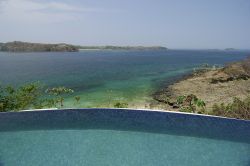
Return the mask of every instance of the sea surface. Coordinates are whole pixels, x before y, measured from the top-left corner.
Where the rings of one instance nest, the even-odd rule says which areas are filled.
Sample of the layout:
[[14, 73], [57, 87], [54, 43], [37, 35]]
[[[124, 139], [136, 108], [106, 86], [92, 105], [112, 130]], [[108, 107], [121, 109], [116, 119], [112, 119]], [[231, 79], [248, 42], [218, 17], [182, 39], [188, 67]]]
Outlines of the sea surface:
[[[0, 52], [0, 83], [5, 85], [9, 84], [17, 86], [24, 84], [38, 81], [47, 87], [64, 86], [72, 89], [76, 92], [65, 99], [65, 107], [111, 107], [117, 102], [128, 102], [130, 107], [134, 107], [146, 105], [153, 100], [152, 95], [163, 86], [165, 86], [203, 64], [217, 65], [221, 66], [227, 63], [240, 60], [250, 55], [250, 51], [229, 51], [207, 50], [160, 50], [149, 51], [93, 50], [88, 51], [59, 53], [55, 52], [39, 53], [14, 53]], [[81, 98], [81, 102], [77, 104], [74, 98], [78, 94]]]

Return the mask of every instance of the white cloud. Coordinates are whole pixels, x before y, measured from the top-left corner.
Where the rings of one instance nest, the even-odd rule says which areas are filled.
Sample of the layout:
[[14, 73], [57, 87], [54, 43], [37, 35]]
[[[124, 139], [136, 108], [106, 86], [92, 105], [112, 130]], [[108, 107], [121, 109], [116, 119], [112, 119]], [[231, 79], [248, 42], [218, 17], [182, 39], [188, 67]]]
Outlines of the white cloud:
[[30, 21], [34, 22], [35, 21], [43, 22], [58, 21], [56, 22], [75, 20], [83, 14], [81, 13], [92, 12], [101, 12], [102, 10], [95, 8], [88, 8], [80, 7], [60, 2], [42, 2], [31, 0], [0, 0], [0, 21], [4, 20], [9, 21]]

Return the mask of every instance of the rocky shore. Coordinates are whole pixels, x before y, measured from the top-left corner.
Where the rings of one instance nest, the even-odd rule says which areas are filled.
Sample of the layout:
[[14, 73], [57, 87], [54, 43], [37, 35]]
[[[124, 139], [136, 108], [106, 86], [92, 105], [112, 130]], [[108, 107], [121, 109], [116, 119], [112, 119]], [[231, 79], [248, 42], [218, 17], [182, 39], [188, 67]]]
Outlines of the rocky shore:
[[197, 70], [171, 85], [164, 88], [154, 94], [154, 99], [160, 103], [166, 105], [166, 109], [171, 110], [175, 110], [179, 108], [177, 101], [180, 96], [187, 96], [192, 94], [198, 98], [203, 100], [206, 104], [206, 110], [211, 110], [215, 104], [219, 105], [222, 103], [226, 105], [233, 102], [235, 98], [244, 100], [245, 98], [249, 97], [250, 93], [250, 57], [242, 61], [229, 64], [222, 68], [212, 68], [208, 67]]

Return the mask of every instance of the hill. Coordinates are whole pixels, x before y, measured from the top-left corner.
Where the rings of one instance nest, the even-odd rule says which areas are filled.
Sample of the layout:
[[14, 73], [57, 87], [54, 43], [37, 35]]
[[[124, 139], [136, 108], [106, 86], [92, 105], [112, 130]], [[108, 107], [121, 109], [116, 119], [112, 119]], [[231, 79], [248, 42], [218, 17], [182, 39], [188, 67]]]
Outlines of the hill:
[[73, 52], [78, 51], [78, 48], [72, 45], [62, 43], [60, 44], [51, 44], [33, 43], [17, 41], [12, 42], [4, 43], [0, 44], [0, 51], [13, 52]]
[[0, 44], [0, 51], [11, 52], [73, 52], [81, 50], [167, 50], [167, 48], [166, 47], [158, 46], [148, 46], [150, 47], [142, 46], [88, 46], [72, 45], [63, 43], [57, 44], [51, 44], [33, 43], [17, 41], [13, 41], [15, 42], [1, 43]]

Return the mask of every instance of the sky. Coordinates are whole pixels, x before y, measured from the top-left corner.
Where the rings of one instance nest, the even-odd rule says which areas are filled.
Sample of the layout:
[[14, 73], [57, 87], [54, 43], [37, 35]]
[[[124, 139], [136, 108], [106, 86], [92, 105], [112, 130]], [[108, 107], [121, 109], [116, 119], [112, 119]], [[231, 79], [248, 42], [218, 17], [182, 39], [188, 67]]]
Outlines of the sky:
[[53, 43], [67, 43], [83, 45], [120, 45], [124, 46], [128, 45], [133, 46], [139, 45], [146, 46], [164, 46], [170, 48], [197, 49], [218, 49], [229, 48], [250, 49], [250, 0], [0, 0], [0, 42], [19, 41]]

